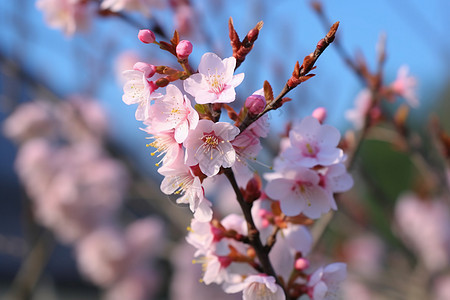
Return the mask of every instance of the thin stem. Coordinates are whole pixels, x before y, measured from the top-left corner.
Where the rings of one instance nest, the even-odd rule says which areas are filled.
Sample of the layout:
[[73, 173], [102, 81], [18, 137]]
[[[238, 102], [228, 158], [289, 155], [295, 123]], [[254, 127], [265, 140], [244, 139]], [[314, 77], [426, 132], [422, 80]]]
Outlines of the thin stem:
[[[269, 103], [261, 113], [253, 117], [248, 114], [247, 115], [239, 127], [241, 133], [249, 126], [256, 121], [265, 114], [270, 111], [279, 108], [282, 104], [283, 97], [302, 82], [307, 80], [309, 72], [313, 69], [316, 62], [321, 55], [328, 46], [334, 41], [339, 22], [336, 22], [330, 29], [327, 34], [323, 39], [318, 42], [314, 51], [310, 55], [306, 56], [301, 66], [297, 70], [298, 63], [291, 78], [288, 80], [280, 93], [274, 100]], [[304, 80], [300, 79], [305, 78]]]
[[274, 277], [276, 281], [283, 289], [287, 298], [289, 298], [284, 286], [280, 281], [276, 274], [268, 256], [270, 251], [269, 247], [263, 245], [260, 238], [260, 234], [254, 222], [251, 212], [252, 204], [246, 202], [236, 181], [233, 171], [229, 167], [222, 170], [228, 179], [234, 190], [239, 204], [242, 210], [245, 219], [247, 223], [248, 231], [249, 244], [253, 247], [263, 270], [266, 274]]

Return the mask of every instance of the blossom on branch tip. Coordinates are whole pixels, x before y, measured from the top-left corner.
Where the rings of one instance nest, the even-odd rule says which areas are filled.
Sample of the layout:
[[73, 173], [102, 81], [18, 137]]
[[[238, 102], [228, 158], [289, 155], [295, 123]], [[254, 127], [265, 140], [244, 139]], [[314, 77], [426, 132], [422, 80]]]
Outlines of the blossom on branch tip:
[[139, 31], [138, 36], [139, 40], [144, 43], [149, 44], [155, 42], [155, 35], [151, 30], [147, 29], [143, 29]]
[[181, 40], [176, 47], [176, 53], [178, 58], [181, 59], [186, 59], [192, 53], [193, 47], [191, 42], [187, 40]]
[[205, 53], [202, 57], [198, 69], [200, 72], [192, 75], [184, 81], [184, 87], [185, 91], [195, 97], [195, 101], [200, 104], [215, 103], [229, 103], [234, 101], [236, 96], [235, 89], [244, 79], [244, 73], [233, 75], [236, 64], [236, 60], [233, 56], [222, 60], [215, 53]]
[[199, 121], [197, 127], [189, 132], [187, 139], [183, 142], [186, 149], [186, 164], [189, 166], [193, 166], [199, 164], [200, 169], [206, 176], [215, 176], [219, 171], [221, 166], [228, 168], [234, 165], [236, 158], [236, 152], [230, 141], [232, 141], [239, 133], [239, 129], [233, 125], [225, 122], [219, 122], [215, 123], [209, 120], [204, 119]]

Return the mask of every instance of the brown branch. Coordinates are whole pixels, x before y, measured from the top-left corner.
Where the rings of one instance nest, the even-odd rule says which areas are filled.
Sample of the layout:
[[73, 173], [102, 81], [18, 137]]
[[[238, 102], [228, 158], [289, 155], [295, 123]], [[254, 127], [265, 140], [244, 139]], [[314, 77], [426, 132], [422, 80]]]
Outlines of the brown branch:
[[301, 66], [299, 66], [298, 61], [291, 78], [286, 82], [286, 83], [279, 95], [272, 101], [268, 103], [264, 110], [259, 114], [255, 116], [250, 116], [248, 113], [247, 115], [239, 127], [241, 133], [249, 126], [256, 121], [265, 114], [270, 111], [279, 108], [283, 103], [284, 96], [298, 85], [307, 80], [314, 75], [308, 73], [313, 69], [316, 62], [325, 49], [334, 41], [336, 32], [339, 25], [339, 21], [332, 25], [326, 36], [317, 43], [316, 48], [310, 55], [306, 56]]
[[237, 183], [233, 171], [229, 168], [224, 168], [223, 172], [228, 179], [232, 186], [234, 190], [239, 204], [242, 210], [245, 219], [247, 223], [249, 244], [253, 247], [263, 270], [266, 274], [274, 277], [276, 281], [283, 289], [288, 300], [289, 296], [286, 290], [284, 290], [284, 285], [280, 281], [270, 261], [269, 256], [270, 248], [263, 245], [260, 238], [260, 234], [254, 222], [251, 212], [252, 204], [245, 201], [245, 200]]

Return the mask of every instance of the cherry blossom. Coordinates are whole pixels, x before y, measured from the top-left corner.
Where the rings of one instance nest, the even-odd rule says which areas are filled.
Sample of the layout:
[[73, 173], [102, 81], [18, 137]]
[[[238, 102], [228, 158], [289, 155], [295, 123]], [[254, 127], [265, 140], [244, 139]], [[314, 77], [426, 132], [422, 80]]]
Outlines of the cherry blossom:
[[103, 0], [101, 4], [101, 9], [108, 9], [114, 12], [127, 11], [138, 11], [142, 13], [147, 16], [150, 16], [151, 10], [155, 8], [161, 8], [164, 6], [164, 2], [160, 0]]
[[214, 237], [211, 224], [208, 222], [201, 222], [192, 218], [190, 227], [188, 228], [189, 232], [186, 238], [186, 241], [197, 249], [197, 250], [193, 256], [206, 255], [209, 250], [214, 250], [213, 241]]
[[155, 164], [158, 168], [161, 164], [164, 166], [169, 166], [176, 161], [182, 157], [184, 158], [184, 153], [182, 150], [182, 145], [178, 143], [175, 139], [175, 134], [173, 129], [168, 131], [154, 132], [152, 126], [148, 126], [147, 128], [142, 130], [154, 136], [147, 138], [154, 140], [146, 145], [157, 149], [151, 153], [151, 156], [159, 157], [163, 156], [161, 160]]
[[185, 91], [195, 97], [195, 101], [200, 104], [215, 103], [225, 103], [234, 102], [236, 94], [234, 88], [238, 86], [244, 79], [244, 73], [233, 75], [236, 64], [236, 60], [234, 57], [230, 57], [223, 60], [213, 53], [205, 53], [202, 57], [198, 68], [200, 72], [192, 75], [184, 81], [184, 87]]
[[224, 168], [232, 167], [236, 159], [236, 153], [231, 142], [237, 135], [239, 133], [239, 129], [233, 125], [225, 122], [219, 122], [215, 123], [209, 120], [200, 120], [195, 130], [191, 130], [187, 138], [184, 142], [184, 145], [186, 149], [186, 164], [190, 166], [199, 164], [200, 169], [206, 176], [215, 176], [219, 171], [221, 166], [226, 167]]
[[417, 85], [417, 81], [415, 77], [409, 76], [409, 70], [408, 66], [404, 65], [405, 66], [400, 67], [398, 71], [396, 80], [390, 85], [391, 89], [399, 96], [404, 98], [411, 107], [416, 108], [419, 106], [419, 101], [417, 97], [415, 89]]
[[266, 187], [266, 192], [268, 196], [275, 200], [280, 200], [281, 211], [288, 216], [294, 216], [302, 213], [311, 218], [319, 218], [321, 214], [328, 212], [331, 207], [328, 194], [319, 184], [320, 179], [318, 174], [315, 172], [305, 168], [300, 167], [293, 169], [286, 169], [281, 173], [275, 174], [268, 183]]
[[205, 222], [210, 221], [212, 217], [211, 203], [205, 198], [203, 189], [199, 177], [194, 176], [190, 168], [185, 165], [180, 159], [169, 167], [163, 166], [157, 171], [165, 177], [161, 183], [161, 188], [162, 192], [168, 195], [173, 194], [182, 194], [177, 200], [177, 203], [182, 203], [189, 204], [190, 210], [194, 213], [194, 217], [200, 221]]
[[90, 16], [90, 7], [85, 1], [79, 0], [38, 0], [36, 3], [36, 7], [44, 12], [46, 21], [51, 28], [61, 29], [66, 36], [71, 36], [78, 30], [82, 30], [88, 27]]
[[325, 267], [321, 267], [314, 272], [310, 277], [307, 286], [310, 288], [308, 293], [312, 300], [327, 300], [338, 299], [338, 294], [339, 284], [347, 277], [346, 264], [344, 263], [333, 263]]
[[400, 230], [399, 234], [412, 249], [417, 252], [419, 256], [423, 261], [427, 269], [434, 272], [442, 269], [450, 262], [450, 217], [447, 207], [441, 199], [421, 199], [417, 196], [411, 193], [407, 193], [400, 196], [395, 207], [395, 220]]
[[345, 117], [348, 121], [352, 123], [354, 128], [358, 130], [362, 129], [364, 125], [365, 118], [370, 108], [371, 104], [372, 97], [371, 93], [369, 89], [362, 89], [358, 94], [354, 101], [355, 107], [345, 112]]
[[240, 186], [245, 186], [249, 180], [253, 177], [253, 171], [249, 169], [247, 162], [249, 160], [256, 159], [257, 155], [262, 148], [258, 137], [254, 135], [251, 131], [246, 129], [243, 133], [236, 137], [232, 142], [232, 144], [236, 152], [236, 161], [232, 168], [234, 172], [236, 179]]
[[235, 293], [243, 290], [243, 300], [283, 300], [286, 298], [284, 293], [281, 287], [275, 282], [275, 278], [272, 276], [268, 276], [265, 274], [261, 274], [257, 275], [251, 275], [246, 278], [242, 283], [233, 284], [228, 286], [225, 290], [225, 292], [230, 293]]
[[337, 147], [340, 137], [339, 131], [335, 128], [329, 125], [323, 125], [315, 118], [311, 116], [307, 116], [298, 124], [294, 125], [289, 134], [291, 145], [281, 154], [289, 160], [303, 167], [312, 167], [318, 165], [325, 166], [339, 162], [343, 156], [343, 151]]
[[181, 91], [174, 85], [169, 84], [166, 89], [166, 95], [155, 103], [152, 107], [152, 117], [151, 126], [154, 131], [166, 131], [174, 128], [174, 137], [177, 142], [181, 143], [186, 139], [189, 130], [193, 130], [197, 126], [199, 119], [199, 115], [192, 107], [189, 99], [181, 93]]
[[151, 65], [148, 65], [148, 68], [142, 68], [142, 65], [137, 65], [140, 63], [136, 63], [133, 70], [127, 70], [122, 73], [127, 80], [123, 88], [124, 94], [122, 99], [125, 103], [129, 105], [139, 103], [135, 116], [137, 120], [142, 121], [149, 117], [150, 101], [162, 97], [160, 93], [153, 92], [158, 88], [154, 82], [148, 80], [154, 73], [154, 66], [152, 71]]
[[348, 191], [353, 185], [353, 179], [350, 174], [348, 174], [345, 166], [342, 162], [334, 165], [329, 166], [318, 171], [321, 178], [321, 185], [329, 194], [331, 206], [335, 211], [337, 208], [333, 195], [333, 193], [338, 193]]

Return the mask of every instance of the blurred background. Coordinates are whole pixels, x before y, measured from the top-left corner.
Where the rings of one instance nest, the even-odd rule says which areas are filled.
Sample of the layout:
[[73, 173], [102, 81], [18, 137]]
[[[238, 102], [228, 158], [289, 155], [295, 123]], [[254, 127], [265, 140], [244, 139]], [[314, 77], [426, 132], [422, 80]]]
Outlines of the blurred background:
[[[264, 164], [271, 165], [287, 122], [300, 119], [321, 105], [328, 111], [326, 122], [340, 129], [342, 134], [357, 129], [348, 114], [365, 84], [345, 60], [346, 56], [355, 62], [363, 62], [373, 74], [379, 70], [379, 50], [384, 39], [386, 59], [382, 68], [382, 86], [393, 87], [402, 66], [407, 66], [409, 76], [414, 79], [414, 93], [420, 104], [410, 108], [401, 129], [385, 117], [377, 119], [359, 148], [351, 171], [355, 179], [355, 188], [338, 199], [339, 210], [319, 243], [317, 253], [349, 263], [350, 285], [345, 288], [344, 299], [445, 299], [438, 295], [448, 295], [450, 250], [448, 182], [445, 131], [449, 132], [449, 99], [450, 41], [448, 37], [450, 2], [445, 0], [349, 1], [322, 1], [322, 11], [313, 8], [310, 1], [236, 1], [232, 0], [144, 1], [149, 12], [122, 11], [117, 13], [99, 9], [99, 1], [84, 1], [85, 11], [77, 13], [78, 23], [73, 31], [49, 24], [47, 14], [59, 2], [20, 0], [0, 2], [0, 121], [2, 128], [0, 139], [0, 298], [5, 299], [99, 299], [107, 293], [113, 299], [129, 299], [116, 295], [146, 294], [147, 299], [206, 299], [221, 292], [211, 287], [197, 298], [190, 296], [202, 270], [191, 270], [192, 250], [182, 245], [191, 214], [188, 208], [175, 205], [173, 199], [160, 193], [159, 187], [162, 177], [156, 171], [157, 158], [151, 156], [142, 124], [134, 119], [135, 108], [122, 102], [123, 72], [138, 61], [176, 67], [176, 60], [156, 46], [141, 43], [136, 36], [140, 28], [151, 28], [157, 33], [157, 40], [168, 40], [176, 29], [195, 46], [189, 62], [196, 68], [204, 52], [213, 52], [224, 58], [232, 55], [228, 34], [228, 18], [233, 17], [235, 27], [241, 38], [261, 20], [265, 22], [253, 49], [238, 71], [245, 73], [245, 80], [237, 89], [235, 108], [240, 108], [246, 97], [263, 86], [268, 79], [277, 95], [291, 74], [295, 64], [309, 54], [335, 21], [340, 21], [337, 39], [320, 57], [314, 77], [291, 92], [292, 102], [269, 115], [272, 130], [259, 157]], [[145, 255], [133, 255], [149, 266], [146, 270], [128, 270], [131, 279], [118, 287], [119, 292], [101, 288], [109, 285], [104, 280], [115, 268], [96, 264], [89, 248], [100, 242], [74, 243], [87, 228], [71, 223], [75, 219], [91, 226], [89, 222], [114, 223], [107, 232], [100, 232], [98, 239], [106, 245], [117, 245], [116, 241], [127, 241], [130, 249], [150, 243]], [[380, 105], [383, 116], [397, 116], [405, 101], [400, 98]], [[59, 180], [37, 200], [33, 198], [50, 176]], [[415, 202], [404, 198], [420, 200], [409, 208], [398, 208], [400, 203]], [[181, 288], [182, 273], [195, 275]], [[427, 246], [420, 245], [411, 235], [430, 241]], [[23, 141], [34, 137], [35, 144], [25, 149]], [[42, 200], [54, 204], [36, 211]], [[35, 138], [44, 136], [52, 141], [50, 146]], [[135, 281], [144, 283], [148, 290], [141, 291]], [[32, 104], [20, 114], [13, 114], [26, 104]], [[407, 211], [406, 222], [398, 211]], [[429, 208], [430, 214], [422, 219], [414, 214], [425, 215]], [[77, 201], [83, 203], [80, 209], [73, 204]], [[429, 255], [442, 258], [430, 261]], [[52, 212], [60, 208], [58, 217]], [[233, 209], [225, 206], [223, 213]], [[440, 246], [441, 252], [432, 254]]]

